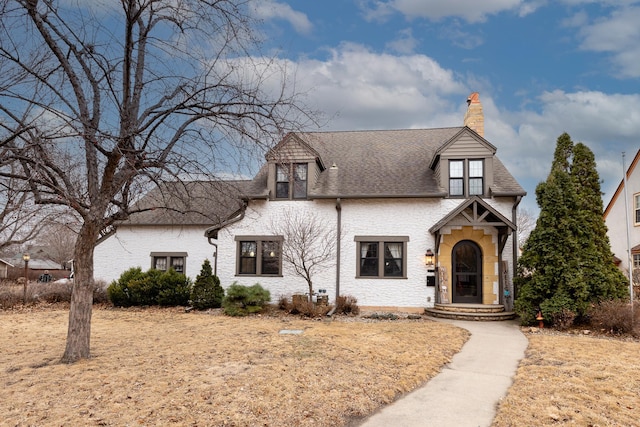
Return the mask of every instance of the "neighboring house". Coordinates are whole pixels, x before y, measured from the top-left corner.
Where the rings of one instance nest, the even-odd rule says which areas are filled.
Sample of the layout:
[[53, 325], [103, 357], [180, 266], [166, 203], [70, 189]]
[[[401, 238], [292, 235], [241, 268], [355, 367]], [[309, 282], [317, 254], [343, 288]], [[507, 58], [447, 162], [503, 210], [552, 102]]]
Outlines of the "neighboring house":
[[9, 267], [13, 267], [15, 266], [11, 263], [2, 259], [0, 259], [0, 278], [5, 280], [8, 276], [8, 269]]
[[[241, 195], [234, 205], [228, 200], [224, 203], [228, 215], [216, 212], [220, 220], [207, 222], [208, 218], [183, 218], [176, 214], [166, 219], [152, 211], [117, 226], [115, 233], [97, 246], [95, 254], [95, 277], [112, 280], [127, 268], [134, 266], [167, 268], [176, 262], [191, 277], [195, 277], [204, 258], [217, 257], [217, 274], [225, 287], [234, 282], [246, 285], [257, 283], [270, 290], [273, 299], [307, 291], [305, 280], [290, 273], [282, 261], [280, 249], [286, 237], [268, 231], [290, 211], [311, 212], [322, 218], [323, 227], [341, 230], [334, 265], [314, 276], [315, 289], [325, 289], [332, 301], [337, 294], [355, 296], [362, 307], [420, 311], [436, 302], [471, 304], [511, 304], [513, 274], [516, 257], [516, 209], [525, 192], [496, 156], [497, 148], [484, 138], [484, 120], [478, 94], [474, 93], [468, 99], [469, 106], [463, 127], [428, 129], [293, 133], [288, 135], [266, 155], [266, 163], [252, 181], [233, 182], [233, 188]], [[427, 265], [426, 253], [434, 253], [434, 265]]]
[[[626, 192], [627, 200], [625, 200], [624, 178], [619, 184], [604, 212], [604, 217], [612, 250], [620, 269], [628, 275], [630, 261], [635, 269], [640, 269], [640, 150], [638, 150], [626, 172], [627, 187]], [[631, 246], [631, 258], [629, 254], [629, 246]], [[625, 201], [628, 211], [625, 213]], [[628, 243], [627, 234], [631, 242]], [[627, 218], [629, 226], [627, 229]]]

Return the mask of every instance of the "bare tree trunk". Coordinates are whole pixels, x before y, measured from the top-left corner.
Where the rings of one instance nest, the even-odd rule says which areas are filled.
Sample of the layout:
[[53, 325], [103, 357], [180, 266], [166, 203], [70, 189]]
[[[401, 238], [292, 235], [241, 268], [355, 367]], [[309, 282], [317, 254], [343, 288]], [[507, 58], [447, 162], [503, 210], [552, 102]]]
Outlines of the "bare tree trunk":
[[66, 363], [71, 363], [90, 357], [90, 345], [92, 309], [94, 285], [93, 270], [93, 254], [97, 233], [93, 232], [97, 228], [85, 223], [81, 230], [76, 243], [74, 253], [74, 281], [70, 309], [66, 347], [61, 362]]

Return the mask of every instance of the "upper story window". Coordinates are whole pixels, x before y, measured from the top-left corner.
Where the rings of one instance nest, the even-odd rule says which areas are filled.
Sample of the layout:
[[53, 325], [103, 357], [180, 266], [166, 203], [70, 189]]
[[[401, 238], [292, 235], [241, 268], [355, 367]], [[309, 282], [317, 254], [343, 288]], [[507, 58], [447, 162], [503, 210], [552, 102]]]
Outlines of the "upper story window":
[[237, 236], [238, 250], [237, 275], [263, 275], [280, 276], [282, 268], [281, 257], [281, 250], [282, 238], [277, 236]]
[[406, 278], [406, 250], [408, 237], [382, 236], [356, 236], [358, 254], [357, 277], [400, 278]]
[[634, 196], [634, 208], [635, 216], [634, 214], [635, 221], [635, 225], [640, 225], [640, 193], [635, 195]]
[[307, 196], [307, 187], [308, 165], [305, 163], [294, 163], [290, 164], [280, 164], [276, 165], [276, 199], [305, 199]]
[[171, 268], [177, 272], [185, 275], [186, 258], [187, 254], [183, 252], [169, 253], [171, 252], [153, 252], [150, 254], [151, 256], [152, 263], [151, 268], [159, 270], [166, 271]]
[[472, 160], [449, 160], [449, 195], [461, 197], [467, 196], [480, 195], [484, 195], [484, 161], [480, 159]]

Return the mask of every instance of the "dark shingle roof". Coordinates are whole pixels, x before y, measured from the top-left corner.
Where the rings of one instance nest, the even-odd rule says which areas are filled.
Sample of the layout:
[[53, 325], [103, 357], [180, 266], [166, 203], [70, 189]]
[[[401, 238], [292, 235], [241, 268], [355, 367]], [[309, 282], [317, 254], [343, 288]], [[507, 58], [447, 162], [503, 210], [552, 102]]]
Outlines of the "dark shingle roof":
[[[448, 193], [438, 183], [433, 170], [429, 167], [440, 149], [467, 128], [461, 127], [450, 128], [356, 131], [298, 133], [298, 137], [319, 154], [322, 162], [327, 168], [320, 174], [316, 183], [309, 190], [309, 197], [444, 197]], [[526, 193], [496, 157], [494, 161], [494, 181], [491, 190], [494, 195], [522, 195]], [[265, 166], [256, 176], [248, 192], [255, 197], [267, 197], [267, 170]]]
[[209, 225], [222, 222], [235, 212], [242, 208], [242, 199], [251, 181], [192, 181], [188, 182], [164, 182], [146, 194], [134, 207], [143, 211], [131, 214], [130, 219], [120, 224], [143, 225]]
[[[308, 193], [310, 198], [337, 197], [349, 198], [398, 197], [445, 197], [448, 193], [438, 183], [434, 171], [430, 166], [441, 149], [467, 128], [463, 127], [450, 128], [327, 132], [312, 132], [296, 134], [326, 168], [319, 174], [316, 183], [312, 182]], [[200, 181], [184, 183], [175, 182], [165, 183], [151, 191], [137, 205], [145, 211], [134, 214], [123, 224], [150, 225], [169, 225], [180, 224], [204, 225], [221, 224], [243, 208], [243, 199], [268, 197], [268, 168], [266, 163], [251, 181]], [[494, 169], [491, 193], [495, 196], [513, 196], [527, 194], [498, 159], [494, 157]]]

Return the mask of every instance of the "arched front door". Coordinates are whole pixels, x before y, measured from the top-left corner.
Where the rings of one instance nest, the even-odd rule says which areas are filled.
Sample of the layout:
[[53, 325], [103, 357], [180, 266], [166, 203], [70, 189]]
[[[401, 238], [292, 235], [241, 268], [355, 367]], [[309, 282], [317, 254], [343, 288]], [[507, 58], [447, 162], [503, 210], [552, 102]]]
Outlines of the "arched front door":
[[456, 244], [453, 249], [452, 258], [453, 262], [452, 271], [453, 294], [452, 299], [452, 303], [469, 303], [482, 304], [482, 255], [479, 246], [472, 241], [464, 240]]

